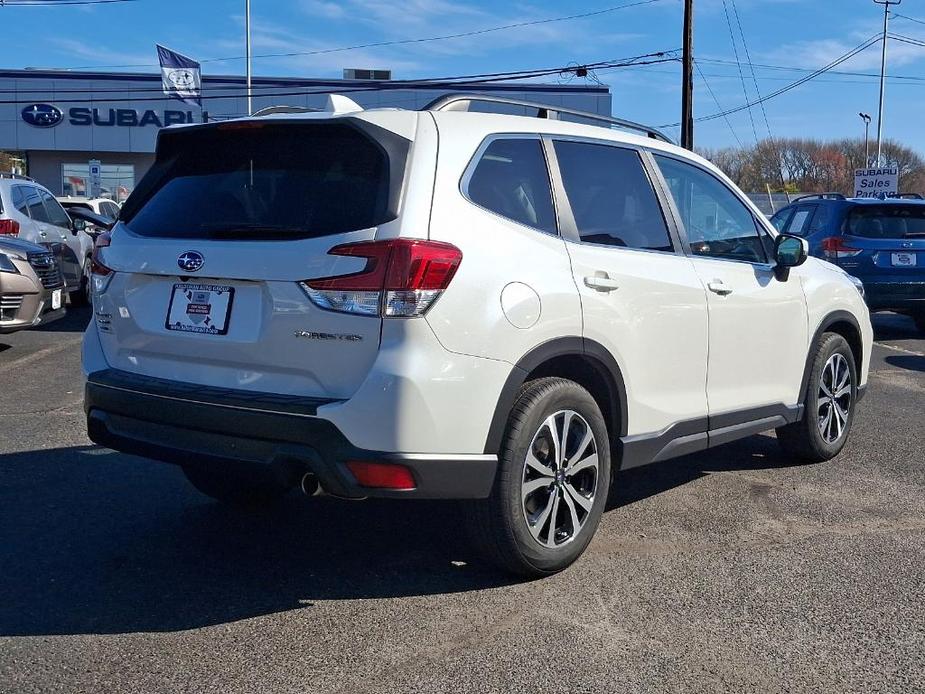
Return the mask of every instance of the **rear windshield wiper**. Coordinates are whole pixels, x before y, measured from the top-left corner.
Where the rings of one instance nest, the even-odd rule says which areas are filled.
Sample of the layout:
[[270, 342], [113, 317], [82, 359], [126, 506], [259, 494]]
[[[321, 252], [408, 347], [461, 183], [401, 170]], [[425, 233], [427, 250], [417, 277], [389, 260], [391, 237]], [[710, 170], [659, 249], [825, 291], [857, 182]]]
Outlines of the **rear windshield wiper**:
[[925, 238], [925, 232], [907, 232], [904, 236], [903, 238]]

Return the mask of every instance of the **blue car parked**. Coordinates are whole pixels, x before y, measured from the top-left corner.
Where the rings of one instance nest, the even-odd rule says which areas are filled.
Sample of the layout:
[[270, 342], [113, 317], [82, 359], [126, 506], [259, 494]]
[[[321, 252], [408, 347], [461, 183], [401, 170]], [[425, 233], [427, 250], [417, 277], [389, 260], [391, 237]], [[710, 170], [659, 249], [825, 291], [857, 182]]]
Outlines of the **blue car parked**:
[[811, 254], [836, 264], [863, 282], [866, 300], [871, 311], [894, 311], [912, 316], [920, 332], [925, 332], [925, 200], [916, 194], [887, 199], [848, 198], [835, 192], [800, 197], [775, 214], [771, 221], [779, 231], [806, 237], [809, 242]]

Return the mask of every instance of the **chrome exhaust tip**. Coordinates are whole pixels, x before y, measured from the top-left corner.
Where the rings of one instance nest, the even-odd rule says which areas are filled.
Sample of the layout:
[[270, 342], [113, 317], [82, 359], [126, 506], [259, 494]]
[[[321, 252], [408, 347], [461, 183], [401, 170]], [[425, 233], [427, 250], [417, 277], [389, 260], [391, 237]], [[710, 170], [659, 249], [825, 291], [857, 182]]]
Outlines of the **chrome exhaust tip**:
[[302, 477], [300, 483], [301, 490], [305, 496], [311, 497], [324, 495], [324, 491], [316, 475], [311, 472], [307, 472]]

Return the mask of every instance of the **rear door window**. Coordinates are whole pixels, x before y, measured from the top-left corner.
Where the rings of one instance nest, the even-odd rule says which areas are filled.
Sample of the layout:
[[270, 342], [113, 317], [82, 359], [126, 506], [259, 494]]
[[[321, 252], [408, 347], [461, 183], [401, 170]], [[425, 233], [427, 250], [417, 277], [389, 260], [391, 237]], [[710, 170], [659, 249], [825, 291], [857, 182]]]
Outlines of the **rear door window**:
[[41, 197], [46, 209], [50, 223], [63, 228], [69, 228], [71, 225], [71, 221], [67, 213], [58, 201], [49, 193], [45, 191], [39, 191]]
[[21, 185], [16, 185], [12, 187], [11, 196], [13, 205], [18, 212], [26, 216], [29, 216], [29, 211], [26, 192], [26, 187]]
[[809, 205], [800, 205], [795, 210], [793, 215], [785, 229], [786, 233], [803, 236], [807, 234], [810, 228], [810, 225], [814, 215], [815, 206]]
[[849, 235], [873, 239], [925, 238], [925, 205], [910, 205], [877, 204], [868, 206], [857, 206], [848, 213], [845, 222], [845, 232]]
[[672, 251], [673, 245], [657, 198], [637, 150], [601, 144], [565, 141], [555, 141], [555, 150], [564, 186], [580, 238], [582, 242], [643, 250]]
[[24, 186], [25, 203], [29, 211], [30, 216], [37, 222], [44, 223], [50, 223], [50, 218], [41, 198], [41, 193], [39, 189], [33, 186]]
[[483, 152], [466, 185], [466, 193], [470, 200], [480, 206], [518, 223], [533, 227], [549, 233], [557, 233], [557, 227], [547, 166], [541, 142], [538, 138], [503, 138], [493, 140]]
[[148, 237], [193, 238], [278, 239], [313, 238], [374, 227], [396, 218], [408, 141], [388, 131], [364, 124], [286, 122], [282, 123], [232, 123], [182, 130], [161, 136], [156, 161], [122, 209], [122, 219], [134, 233]]

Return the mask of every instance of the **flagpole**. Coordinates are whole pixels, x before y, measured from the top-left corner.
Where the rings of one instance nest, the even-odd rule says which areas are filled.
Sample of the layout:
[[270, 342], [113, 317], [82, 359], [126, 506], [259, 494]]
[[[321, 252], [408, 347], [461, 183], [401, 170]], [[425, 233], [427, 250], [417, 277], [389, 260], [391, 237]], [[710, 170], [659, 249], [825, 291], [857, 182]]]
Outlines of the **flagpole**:
[[252, 82], [251, 59], [251, 33], [250, 10], [250, 0], [245, 0], [246, 10], [245, 18], [246, 36], [246, 76], [247, 98], [247, 110], [249, 116], [253, 113], [252, 102]]

